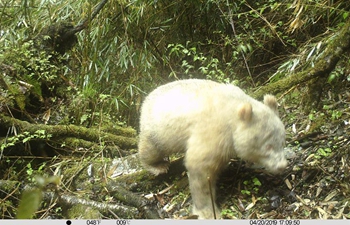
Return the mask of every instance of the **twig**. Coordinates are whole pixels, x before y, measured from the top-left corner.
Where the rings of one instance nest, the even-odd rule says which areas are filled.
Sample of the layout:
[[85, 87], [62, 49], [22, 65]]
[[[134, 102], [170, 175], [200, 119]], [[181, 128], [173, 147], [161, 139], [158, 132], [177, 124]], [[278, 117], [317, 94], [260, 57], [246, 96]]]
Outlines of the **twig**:
[[215, 205], [213, 196], [212, 191], [210, 177], [207, 177], [209, 188], [210, 195], [211, 199], [212, 206], [214, 218], [215, 220], [216, 218]]

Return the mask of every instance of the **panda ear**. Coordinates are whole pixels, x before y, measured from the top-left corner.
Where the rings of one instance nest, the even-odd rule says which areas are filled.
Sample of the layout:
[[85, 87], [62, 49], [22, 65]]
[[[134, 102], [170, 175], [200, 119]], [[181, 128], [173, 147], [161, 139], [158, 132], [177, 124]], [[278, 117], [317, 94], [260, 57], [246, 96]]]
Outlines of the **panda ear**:
[[252, 105], [249, 103], [244, 103], [239, 106], [238, 113], [239, 119], [245, 122], [249, 122], [251, 120], [252, 116]]
[[264, 96], [264, 98], [263, 103], [273, 110], [276, 115], [279, 115], [278, 108], [278, 104], [276, 99], [275, 96], [267, 94], [267, 95]]

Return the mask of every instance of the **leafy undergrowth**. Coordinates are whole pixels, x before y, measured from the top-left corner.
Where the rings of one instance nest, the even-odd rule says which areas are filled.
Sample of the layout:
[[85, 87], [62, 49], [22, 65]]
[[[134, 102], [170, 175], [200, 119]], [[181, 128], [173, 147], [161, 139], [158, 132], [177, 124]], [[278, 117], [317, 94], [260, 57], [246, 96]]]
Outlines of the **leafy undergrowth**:
[[[267, 174], [261, 170], [249, 168], [243, 161], [233, 161], [229, 167], [220, 177], [218, 184], [218, 202], [222, 209], [221, 216], [225, 219], [350, 219], [350, 191], [349, 187], [350, 179], [350, 167], [349, 163], [350, 151], [350, 96], [347, 91], [336, 96], [329, 94], [322, 99], [323, 109], [318, 111], [314, 111], [307, 115], [303, 113], [300, 106], [295, 104], [283, 106], [285, 112], [282, 120], [286, 123], [287, 143], [286, 149], [289, 165], [285, 172], [277, 176]], [[165, 193], [157, 196], [158, 204], [160, 209], [167, 212], [165, 217], [178, 218], [192, 218], [189, 213], [191, 206], [190, 196], [187, 191], [181, 192]]]

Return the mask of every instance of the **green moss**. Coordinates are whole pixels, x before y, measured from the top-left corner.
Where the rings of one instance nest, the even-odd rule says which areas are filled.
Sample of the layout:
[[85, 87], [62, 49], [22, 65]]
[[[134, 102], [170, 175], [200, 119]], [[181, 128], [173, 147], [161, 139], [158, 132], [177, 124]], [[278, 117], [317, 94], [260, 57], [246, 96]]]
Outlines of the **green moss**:
[[69, 219], [100, 219], [101, 217], [101, 215], [99, 211], [91, 207], [86, 206], [81, 204], [77, 204], [67, 210], [67, 215]]

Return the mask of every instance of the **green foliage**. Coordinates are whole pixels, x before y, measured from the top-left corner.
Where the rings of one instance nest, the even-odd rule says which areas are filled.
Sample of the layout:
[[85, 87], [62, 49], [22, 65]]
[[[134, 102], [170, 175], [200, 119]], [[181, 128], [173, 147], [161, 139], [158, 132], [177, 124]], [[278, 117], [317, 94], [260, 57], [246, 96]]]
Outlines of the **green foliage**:
[[257, 179], [259, 178], [256, 178], [256, 177], [252, 179], [253, 185], [256, 186], [261, 186], [261, 182]]
[[17, 215], [17, 219], [30, 219], [32, 218], [35, 211], [40, 207], [42, 198], [42, 194], [41, 190], [36, 188], [37, 189], [34, 189], [26, 191], [22, 194], [21, 201], [20, 205], [19, 206]]
[[173, 197], [171, 201], [173, 204], [177, 204], [179, 205], [183, 204], [183, 202], [187, 200], [189, 196], [190, 195], [182, 192], [181, 192], [179, 193], [175, 196], [174, 195], [174, 199]]
[[332, 110], [332, 114], [331, 117], [333, 121], [336, 120], [340, 119], [343, 114], [343, 112], [341, 111], [336, 110]]
[[315, 119], [315, 115], [314, 114], [315, 112], [312, 113], [310, 113], [308, 117], [309, 117], [309, 120], [313, 121]]
[[244, 190], [241, 190], [241, 192], [242, 194], [249, 195], [250, 197], [251, 193], [249, 190], [242, 189]]
[[[344, 1], [340, 1], [333, 4], [330, 2], [319, 0], [318, 1], [308, 2], [296, 1], [285, 4], [287, 12], [289, 12], [290, 21], [284, 25], [289, 26], [289, 34], [284, 32], [282, 37], [283, 41], [286, 35], [290, 37], [286, 41], [287, 44], [293, 46], [298, 47], [298, 53], [292, 57], [291, 57], [278, 67], [275, 73], [270, 78], [271, 81], [275, 81], [290, 74], [300, 71], [308, 67], [312, 67], [327, 45], [332, 39], [327, 35], [325, 35], [329, 26], [342, 26], [348, 15], [348, 10], [349, 4]], [[321, 22], [322, 21], [328, 25], [322, 26], [319, 24], [315, 24], [315, 21]], [[329, 77], [329, 81], [334, 79], [335, 75], [334, 74]], [[295, 38], [297, 38], [304, 44], [297, 43]], [[303, 33], [297, 31], [303, 28]]]
[[20, 74], [23, 76], [18, 78], [20, 78], [32, 85], [35, 92], [40, 96], [41, 92], [38, 81], [43, 80], [47, 82], [53, 82], [57, 77], [58, 67], [51, 63], [53, 56], [48, 54], [44, 51], [38, 51], [34, 44], [32, 40], [29, 41], [25, 41], [23, 44], [17, 43], [20, 45], [14, 46], [9, 44], [5, 48], [3, 54], [0, 54], [0, 59], [2, 63], [11, 66], [16, 72], [16, 74]]
[[319, 148], [316, 153], [315, 156], [315, 158], [319, 159], [324, 157], [328, 157], [332, 155], [333, 154], [331, 149], [329, 148]]
[[32, 182], [35, 182], [38, 178], [39, 176], [44, 175], [43, 172], [45, 167], [47, 163], [45, 162], [43, 163], [36, 169], [32, 167], [32, 163], [27, 163], [26, 170], [27, 175], [27, 179]]
[[223, 209], [221, 212], [221, 216], [224, 218], [235, 219], [237, 218], [235, 214], [236, 214], [235, 211], [234, 211], [230, 209]]
[[330, 117], [332, 120], [333, 121], [340, 119], [342, 117], [343, 113], [342, 111], [339, 111], [335, 109], [331, 109], [334, 107], [326, 105], [325, 105], [324, 104], [323, 109], [325, 109], [327, 114], [331, 116]]
[[[187, 42], [185, 47], [181, 44], [168, 44], [169, 54], [169, 60], [172, 56], [176, 56], [176, 58], [181, 59], [182, 57], [181, 71], [177, 73], [187, 74], [191, 79], [195, 74], [202, 74], [203, 78], [215, 80], [228, 83], [230, 82], [230, 78], [226, 75], [221, 68], [220, 70], [221, 64], [217, 58], [203, 56], [205, 54], [201, 52], [197, 52], [197, 48], [195, 46], [191, 47], [191, 43]], [[177, 78], [175, 70], [169, 75]]]
[[[95, 113], [123, 120], [132, 125], [137, 124], [138, 111], [144, 95], [157, 86], [167, 81], [179, 78], [198, 77], [228, 82], [237, 81], [243, 86], [264, 82], [270, 77], [270, 81], [274, 81], [304, 68], [312, 65], [327, 45], [329, 37], [326, 32], [342, 25], [348, 17], [349, 1], [282, 1], [273, 0], [253, 1], [248, 0], [236, 1], [219, 0], [169, 1], [123, 1], [111, 0], [96, 18], [90, 22], [87, 29], [78, 34], [78, 42], [74, 49], [64, 56], [68, 64], [59, 74], [69, 79], [79, 91], [78, 97], [87, 105], [75, 109], [81, 110], [74, 119], [75, 123], [89, 124]], [[48, 1], [24, 1], [19, 8], [14, 1], [5, 0], [5, 6], [0, 16], [2, 23], [0, 42], [1, 47], [16, 48], [17, 42], [38, 33], [53, 22], [77, 22], [89, 15], [98, 1], [83, 2], [70, 0], [54, 4]], [[25, 54], [17, 52], [12, 56], [23, 55], [33, 69], [27, 72], [25, 81], [37, 88], [34, 93], [41, 96], [38, 86], [41, 80], [47, 80], [55, 86], [58, 68], [50, 68], [48, 62], [53, 56], [33, 55], [30, 50]], [[6, 95], [22, 107], [26, 104], [17, 89], [13, 88]], [[100, 94], [108, 96], [103, 102], [105, 107], [96, 109], [96, 102]], [[80, 96], [88, 93], [84, 89], [94, 90], [94, 97]], [[331, 74], [329, 81], [335, 80], [338, 74]], [[22, 45], [28, 50], [29, 46]], [[12, 80], [7, 82], [11, 86]]]
[[46, 188], [47, 184], [52, 184], [59, 185], [60, 181], [60, 178], [56, 176], [46, 177], [48, 178], [37, 176], [35, 179], [36, 183], [36, 187], [25, 190], [22, 194], [22, 195], [18, 209], [17, 214], [17, 219], [29, 219], [33, 218], [34, 213], [38, 210], [41, 205], [42, 197], [42, 193]]
[[[347, 67], [343, 65], [337, 65], [333, 71], [332, 70], [328, 77], [328, 83], [332, 84], [333, 85], [339, 83], [337, 82], [341, 82], [342, 78], [345, 77]], [[346, 65], [349, 62], [345, 62]], [[349, 60], [350, 59], [346, 60], [349, 61]]]
[[261, 183], [258, 178], [255, 177], [251, 180], [247, 180], [242, 183], [245, 185], [245, 189], [243, 189], [242, 188], [241, 193], [247, 195], [251, 195], [253, 190], [256, 194], [259, 190], [260, 185], [261, 187]]
[[32, 140], [36, 140], [41, 139], [47, 140], [53, 135], [45, 133], [45, 130], [38, 130], [33, 133], [27, 132], [23, 132], [17, 135], [12, 136], [7, 138], [6, 141], [1, 144], [0, 149], [2, 152], [5, 148], [10, 147], [15, 145], [18, 143], [26, 143]]
[[52, 63], [53, 57], [52, 55], [47, 55], [47, 53], [43, 51], [39, 51], [34, 45], [33, 41], [24, 41], [19, 40], [19, 43], [10, 43], [11, 42], [5, 40], [2, 44], [4, 45], [4, 49], [0, 54], [0, 65], [5, 68], [4, 76], [1, 78], [2, 82], [0, 82], [0, 88], [6, 91], [6, 104], [13, 106], [15, 102], [21, 111], [25, 111], [25, 108], [31, 104], [28, 99], [29, 94], [33, 96], [32, 99], [36, 99], [38, 101], [43, 102], [43, 98], [42, 87], [46, 86], [49, 91], [53, 91], [56, 85], [60, 83], [58, 75], [60, 70], [56, 64]]
[[95, 88], [89, 85], [82, 91], [77, 93], [74, 97], [71, 105], [64, 109], [64, 111], [67, 111], [67, 120], [74, 124], [88, 126], [88, 127], [93, 126], [102, 125], [112, 120], [117, 121], [115, 114], [113, 117], [113, 109], [118, 108], [118, 100], [109, 95], [105, 94], [101, 94], [97, 92]]

